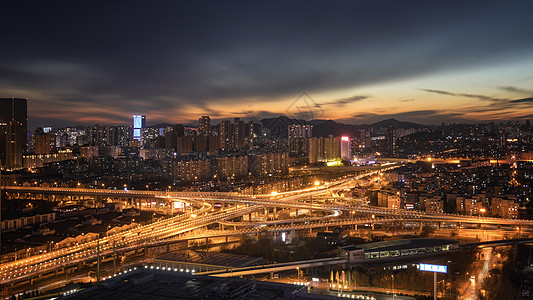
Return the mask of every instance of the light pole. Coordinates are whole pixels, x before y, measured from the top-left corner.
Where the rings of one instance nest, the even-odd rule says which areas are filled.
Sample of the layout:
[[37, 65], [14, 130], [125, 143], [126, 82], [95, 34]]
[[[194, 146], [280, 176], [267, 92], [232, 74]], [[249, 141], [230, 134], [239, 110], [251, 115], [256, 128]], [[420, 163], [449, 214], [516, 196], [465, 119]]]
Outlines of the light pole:
[[[309, 219], [308, 220], [309, 229], [310, 234], [312, 230], [311, 224], [312, 210], [312, 193], [310, 196]], [[319, 181], [315, 181], [314, 184], [316, 186], [316, 190], [318, 194], [318, 187], [320, 183]]]
[[396, 299], [396, 293], [394, 291], [394, 274], [390, 275], [392, 276], [392, 299]]
[[113, 237], [113, 275], [117, 274], [116, 273], [116, 251], [115, 240]]
[[97, 243], [97, 275], [97, 283], [101, 282], [100, 281], [100, 251], [99, 242], [99, 238], [98, 236]]
[[486, 209], [485, 208], [481, 208], [480, 210], [481, 214], [481, 225], [483, 232], [483, 236], [485, 236], [485, 232], [483, 228], [483, 220], [484, 214], [486, 211]]

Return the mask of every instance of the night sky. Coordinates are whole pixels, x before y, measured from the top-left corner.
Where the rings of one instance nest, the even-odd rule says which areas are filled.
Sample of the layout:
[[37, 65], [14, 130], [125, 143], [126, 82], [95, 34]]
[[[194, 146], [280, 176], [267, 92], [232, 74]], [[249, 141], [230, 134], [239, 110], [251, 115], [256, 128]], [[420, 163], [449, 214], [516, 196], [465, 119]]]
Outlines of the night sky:
[[[0, 31], [0, 97], [28, 97], [29, 126], [62, 126], [84, 124], [131, 124], [131, 114], [146, 114], [149, 125], [160, 122], [191, 123], [206, 113], [216, 120], [238, 116], [260, 118], [284, 115], [335, 120], [352, 124], [369, 123], [392, 117], [402, 120], [427, 124], [445, 122], [473, 122], [493, 120], [520, 120], [533, 117], [533, 1], [284, 1], [144, 1], [16, 1], [1, 4]], [[299, 97], [305, 91], [308, 96]]]

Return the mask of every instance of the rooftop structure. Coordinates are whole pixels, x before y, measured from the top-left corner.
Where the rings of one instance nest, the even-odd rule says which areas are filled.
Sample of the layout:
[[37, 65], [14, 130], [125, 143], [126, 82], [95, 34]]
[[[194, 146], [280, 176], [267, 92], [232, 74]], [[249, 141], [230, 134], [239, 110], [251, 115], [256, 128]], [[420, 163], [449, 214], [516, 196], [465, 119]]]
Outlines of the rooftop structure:
[[223, 278], [204, 276], [198, 276], [180, 272], [167, 268], [152, 268], [143, 268], [132, 270], [110, 279], [105, 280], [95, 286], [63, 297], [60, 299], [149, 299], [153, 300], [164, 299], [296, 299], [336, 299], [336, 297], [307, 293], [307, 286], [300, 286], [285, 284], [231, 278]]
[[228, 253], [208, 252], [198, 252], [190, 250], [186, 250], [184, 251], [167, 253], [159, 257], [154, 260], [154, 265], [162, 267], [167, 267], [182, 269], [194, 269], [199, 272], [204, 271], [253, 266], [258, 265], [263, 263], [263, 259], [260, 257], [253, 257], [245, 255], [241, 255]]
[[386, 241], [369, 243], [355, 246], [351, 245], [340, 248], [341, 256], [347, 257], [350, 261], [357, 260], [367, 260], [389, 258], [404, 256], [428, 254], [436, 252], [447, 251], [455, 249], [460, 242], [456, 240], [446, 239], [433, 239], [407, 239]]

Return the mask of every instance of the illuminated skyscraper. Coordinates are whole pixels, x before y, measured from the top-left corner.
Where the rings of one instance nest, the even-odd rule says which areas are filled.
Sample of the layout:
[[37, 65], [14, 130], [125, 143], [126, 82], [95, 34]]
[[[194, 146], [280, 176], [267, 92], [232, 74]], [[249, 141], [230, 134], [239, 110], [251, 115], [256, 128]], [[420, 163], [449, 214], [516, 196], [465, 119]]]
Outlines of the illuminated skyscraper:
[[341, 139], [341, 159], [346, 160], [350, 160], [351, 158], [350, 152], [351, 152], [350, 138], [347, 136], [342, 136]]
[[22, 153], [26, 150], [27, 136], [27, 99], [9, 98], [0, 98], [0, 166], [7, 169], [16, 169], [22, 167]]
[[139, 141], [141, 141], [142, 137], [142, 129], [146, 127], [146, 117], [142, 115], [134, 115], [133, 118], [133, 139]]

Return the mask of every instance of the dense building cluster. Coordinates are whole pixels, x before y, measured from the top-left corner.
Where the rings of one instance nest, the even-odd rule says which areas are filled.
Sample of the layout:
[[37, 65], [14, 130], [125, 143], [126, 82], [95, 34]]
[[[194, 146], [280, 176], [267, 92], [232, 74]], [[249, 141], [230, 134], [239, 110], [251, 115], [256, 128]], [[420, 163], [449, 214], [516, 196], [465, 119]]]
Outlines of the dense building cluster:
[[533, 164], [523, 161], [516, 163], [489, 164], [485, 166], [463, 162], [463, 164], [445, 164], [425, 163], [407, 166], [391, 172], [381, 174], [378, 179], [388, 183], [386, 188], [374, 191], [375, 202], [378, 206], [387, 207], [393, 209], [415, 209], [435, 213], [457, 213], [472, 216], [493, 216], [512, 219], [519, 218], [521, 209], [525, 213], [525, 208], [531, 208], [532, 198]]

